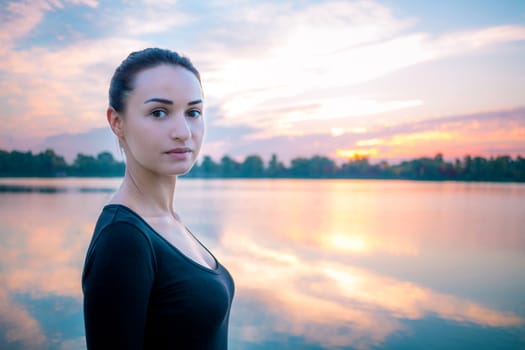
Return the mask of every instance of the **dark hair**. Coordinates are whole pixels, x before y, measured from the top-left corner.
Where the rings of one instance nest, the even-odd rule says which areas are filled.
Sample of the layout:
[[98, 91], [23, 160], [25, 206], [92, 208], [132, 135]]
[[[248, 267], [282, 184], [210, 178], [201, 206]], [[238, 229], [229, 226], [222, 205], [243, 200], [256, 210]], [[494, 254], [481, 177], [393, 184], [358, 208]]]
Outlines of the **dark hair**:
[[200, 76], [198, 71], [187, 57], [180, 55], [176, 52], [165, 49], [155, 48], [147, 48], [140, 51], [132, 52], [116, 69], [111, 80], [109, 91], [109, 105], [118, 112], [125, 112], [125, 94], [133, 90], [133, 84], [135, 76], [140, 72], [146, 69], [153, 68], [159, 65], [165, 64], [181, 66], [194, 74], [201, 83]]

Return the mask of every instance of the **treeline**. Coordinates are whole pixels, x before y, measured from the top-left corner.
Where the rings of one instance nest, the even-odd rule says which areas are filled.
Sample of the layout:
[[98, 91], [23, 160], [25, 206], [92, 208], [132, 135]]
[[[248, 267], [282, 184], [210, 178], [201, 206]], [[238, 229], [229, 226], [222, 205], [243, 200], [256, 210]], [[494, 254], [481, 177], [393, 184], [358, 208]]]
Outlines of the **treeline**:
[[[274, 154], [267, 164], [259, 155], [249, 155], [241, 163], [226, 155], [217, 162], [207, 155], [184, 177], [197, 178], [347, 178], [382, 179], [481, 181], [525, 182], [525, 158], [519, 156], [514, 159], [507, 155], [489, 158], [466, 156], [453, 162], [444, 161], [442, 153], [430, 158], [426, 157], [402, 162], [391, 166], [385, 161], [372, 165], [367, 158], [356, 158], [339, 165], [329, 157], [315, 156], [308, 158], [301, 157], [293, 159], [289, 166], [285, 166]], [[101, 152], [96, 157], [82, 154], [78, 154], [72, 164], [68, 164], [63, 157], [50, 150], [34, 155], [30, 152], [13, 151], [9, 152], [0, 150], [0, 177], [56, 177], [60, 176], [101, 177], [124, 176], [125, 164], [114, 159], [110, 152]]]
[[224, 156], [218, 163], [208, 156], [204, 157], [201, 163], [195, 166], [187, 176], [191, 177], [222, 178], [348, 178], [381, 179], [431, 180], [486, 181], [525, 182], [525, 159], [520, 156], [513, 160], [510, 156], [501, 156], [489, 158], [466, 156], [462, 159], [457, 159], [452, 163], [444, 161], [442, 154], [438, 154], [432, 158], [425, 157], [402, 162], [396, 165], [390, 165], [385, 161], [375, 164], [371, 164], [368, 158], [357, 158], [351, 159], [341, 165], [337, 165], [332, 159], [323, 156], [303, 157], [293, 159], [287, 168], [274, 154], [267, 165], [258, 154], [247, 156], [243, 162], [237, 162], [228, 156]]
[[52, 150], [49, 149], [35, 155], [30, 152], [11, 151], [11, 153], [0, 149], [0, 177], [56, 177], [67, 176], [90, 177], [108, 177], [123, 176], [125, 169], [125, 163], [116, 161], [110, 152], [102, 152], [95, 157], [88, 155], [78, 154], [72, 164], [68, 164], [62, 156], [58, 155]]

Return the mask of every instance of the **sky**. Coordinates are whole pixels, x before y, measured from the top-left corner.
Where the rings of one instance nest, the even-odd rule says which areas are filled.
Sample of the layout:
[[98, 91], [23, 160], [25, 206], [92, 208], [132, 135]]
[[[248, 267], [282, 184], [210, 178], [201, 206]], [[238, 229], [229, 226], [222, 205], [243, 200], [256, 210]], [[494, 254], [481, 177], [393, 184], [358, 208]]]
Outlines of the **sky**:
[[500, 155], [525, 156], [525, 0], [505, 0], [411, 1], [407, 0], [347, 1], [263, 1], [231, 0], [190, 1], [156, 0], [129, 1], [71, 0], [38, 0], [18, 1], [0, 0], [0, 149], [38, 152], [51, 147], [71, 161], [77, 153], [94, 154], [108, 150], [119, 156], [117, 142], [107, 126], [105, 115], [109, 82], [114, 69], [130, 52], [153, 46], [168, 48], [189, 56], [201, 72], [205, 97], [206, 139], [201, 153], [218, 160], [225, 154], [242, 161], [246, 155], [257, 154], [267, 159], [274, 153], [285, 162], [296, 157], [322, 155], [341, 161], [358, 156], [369, 156], [372, 162], [383, 160], [391, 162], [442, 153], [446, 159], [461, 158], [468, 154], [487, 157]]

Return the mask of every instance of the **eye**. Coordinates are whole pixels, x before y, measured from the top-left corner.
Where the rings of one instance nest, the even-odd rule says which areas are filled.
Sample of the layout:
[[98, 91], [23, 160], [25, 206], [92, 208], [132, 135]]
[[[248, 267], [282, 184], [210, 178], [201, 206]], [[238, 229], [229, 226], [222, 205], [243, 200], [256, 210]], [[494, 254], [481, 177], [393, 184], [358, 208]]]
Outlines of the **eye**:
[[153, 111], [150, 114], [156, 118], [163, 118], [167, 116], [167, 112], [165, 110], [161, 109], [157, 109]]
[[192, 109], [186, 112], [186, 114], [191, 118], [197, 118], [203, 113], [200, 110], [196, 109]]

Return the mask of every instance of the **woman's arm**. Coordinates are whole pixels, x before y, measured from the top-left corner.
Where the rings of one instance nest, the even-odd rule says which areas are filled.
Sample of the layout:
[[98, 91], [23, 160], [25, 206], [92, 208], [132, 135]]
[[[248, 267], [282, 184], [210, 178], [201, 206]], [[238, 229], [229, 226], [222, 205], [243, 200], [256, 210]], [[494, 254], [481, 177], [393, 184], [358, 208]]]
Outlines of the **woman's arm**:
[[88, 349], [142, 349], [143, 345], [148, 303], [154, 278], [154, 258], [152, 248], [149, 241], [141, 231], [133, 225], [125, 222], [118, 222], [109, 225], [100, 234], [91, 253], [86, 260], [83, 282], [86, 338]]

